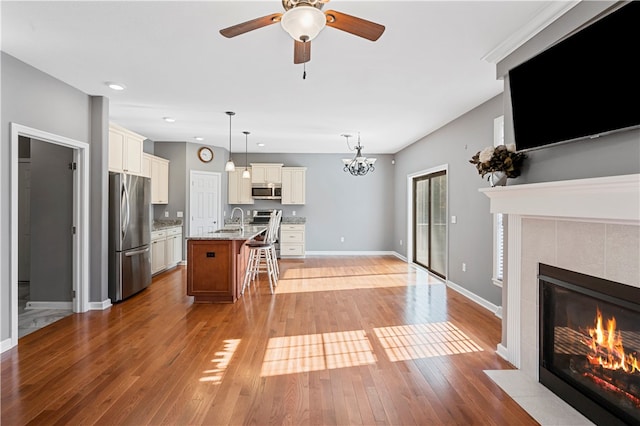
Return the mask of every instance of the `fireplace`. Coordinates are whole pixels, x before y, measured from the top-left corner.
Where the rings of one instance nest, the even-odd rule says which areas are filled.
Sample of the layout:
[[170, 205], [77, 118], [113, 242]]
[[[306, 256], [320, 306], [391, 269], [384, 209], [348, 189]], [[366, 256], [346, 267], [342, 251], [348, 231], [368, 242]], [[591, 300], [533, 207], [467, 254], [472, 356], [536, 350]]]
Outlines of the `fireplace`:
[[547, 265], [540, 263], [539, 267], [540, 317], [539, 376], [540, 382], [597, 424], [622, 424], [640, 425], [640, 288], [635, 287]]

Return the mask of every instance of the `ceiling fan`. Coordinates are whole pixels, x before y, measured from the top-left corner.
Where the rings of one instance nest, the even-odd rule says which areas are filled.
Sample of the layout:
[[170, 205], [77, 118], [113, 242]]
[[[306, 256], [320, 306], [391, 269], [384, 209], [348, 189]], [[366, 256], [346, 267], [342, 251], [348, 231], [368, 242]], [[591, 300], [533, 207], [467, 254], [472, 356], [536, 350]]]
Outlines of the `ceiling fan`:
[[285, 9], [285, 13], [275, 13], [248, 21], [220, 30], [223, 36], [230, 38], [243, 34], [247, 32], [280, 22], [282, 26], [291, 36], [294, 40], [294, 63], [298, 64], [310, 61], [311, 40], [315, 38], [326, 25], [375, 42], [385, 30], [385, 26], [333, 10], [322, 12], [322, 7], [330, 0], [282, 0], [282, 4]]

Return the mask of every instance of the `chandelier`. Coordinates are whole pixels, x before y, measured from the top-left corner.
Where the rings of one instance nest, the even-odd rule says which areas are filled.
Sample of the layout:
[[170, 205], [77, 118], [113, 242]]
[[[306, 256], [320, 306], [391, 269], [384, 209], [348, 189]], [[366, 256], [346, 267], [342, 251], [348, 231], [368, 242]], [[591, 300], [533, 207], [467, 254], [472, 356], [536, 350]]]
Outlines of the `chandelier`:
[[349, 144], [349, 138], [351, 135], [346, 134], [340, 135], [346, 138], [347, 145], [350, 151], [357, 150], [353, 159], [342, 159], [344, 166], [343, 170], [354, 176], [365, 176], [369, 171], [373, 172], [375, 170], [374, 163], [376, 162], [376, 158], [367, 158], [362, 155], [361, 150], [363, 148], [360, 143], [360, 133], [358, 133], [358, 144], [352, 149]]

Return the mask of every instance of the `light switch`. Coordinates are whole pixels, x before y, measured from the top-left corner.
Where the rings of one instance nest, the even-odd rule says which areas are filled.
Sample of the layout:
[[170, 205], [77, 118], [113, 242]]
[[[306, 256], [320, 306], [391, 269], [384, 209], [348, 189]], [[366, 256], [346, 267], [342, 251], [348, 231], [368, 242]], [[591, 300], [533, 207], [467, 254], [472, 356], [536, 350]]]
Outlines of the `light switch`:
[[452, 224], [456, 224], [457, 222], [457, 216], [453, 215], [451, 217], [451, 222]]
[[178, 211], [177, 213], [177, 217], [180, 218], [184, 217], [183, 216], [183, 212], [182, 211]]

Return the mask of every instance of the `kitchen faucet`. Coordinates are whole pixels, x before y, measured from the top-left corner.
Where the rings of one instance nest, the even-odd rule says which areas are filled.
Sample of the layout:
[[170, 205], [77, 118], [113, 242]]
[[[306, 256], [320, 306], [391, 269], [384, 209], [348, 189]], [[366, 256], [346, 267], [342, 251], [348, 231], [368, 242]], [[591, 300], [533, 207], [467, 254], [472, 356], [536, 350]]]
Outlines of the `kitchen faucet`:
[[241, 231], [244, 231], [244, 211], [239, 207], [234, 207], [232, 210], [230, 217], [231, 222], [232, 221], [234, 217], [234, 214], [237, 210], [240, 211], [240, 220], [241, 228], [240, 226]]

